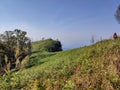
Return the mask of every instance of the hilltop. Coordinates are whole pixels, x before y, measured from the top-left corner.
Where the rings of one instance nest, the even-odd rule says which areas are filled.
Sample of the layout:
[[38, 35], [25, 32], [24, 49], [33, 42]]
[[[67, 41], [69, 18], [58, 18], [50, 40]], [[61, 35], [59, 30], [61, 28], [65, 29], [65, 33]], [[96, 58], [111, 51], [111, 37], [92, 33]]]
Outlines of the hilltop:
[[[120, 90], [120, 40], [119, 38], [115, 40], [109, 39], [111, 40], [105, 40], [101, 41], [89, 46], [85, 46], [81, 48], [77, 48], [75, 49], [58, 52], [39, 52], [33, 53], [30, 57], [29, 63], [26, 64], [26, 68], [24, 68], [19, 71], [17, 71], [9, 73], [0, 79], [0, 88], [3, 90], [16, 90], [20, 89], [27, 90]], [[37, 45], [35, 48], [34, 45], [36, 44], [33, 44], [33, 49], [37, 51]], [[37, 42], [38, 47], [39, 46], [40, 42]]]
[[58, 40], [54, 40], [50, 38], [49, 39], [45, 39], [38, 41], [32, 43], [33, 51], [39, 51], [37, 50], [50, 52], [62, 51], [62, 46], [60, 41]]

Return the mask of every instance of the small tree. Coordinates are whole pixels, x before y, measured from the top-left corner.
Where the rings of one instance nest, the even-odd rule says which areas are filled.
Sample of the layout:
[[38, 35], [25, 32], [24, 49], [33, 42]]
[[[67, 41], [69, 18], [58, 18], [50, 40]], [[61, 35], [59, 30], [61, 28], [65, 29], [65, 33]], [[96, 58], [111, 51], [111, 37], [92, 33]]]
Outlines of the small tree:
[[[9, 70], [16, 68], [16, 62], [18, 59], [20, 65], [22, 61], [27, 55], [29, 55], [31, 52], [31, 40], [27, 37], [26, 36], [27, 33], [25, 31], [21, 31], [21, 30], [16, 29], [13, 31], [5, 31], [5, 33], [0, 35], [0, 42], [1, 42], [0, 46], [1, 44], [0, 49], [2, 54], [3, 52], [3, 56], [1, 54], [1, 57], [6, 57], [4, 59], [5, 63], [6, 62], [5, 66], [10, 66], [6, 68]], [[2, 59], [1, 61], [3, 61]]]

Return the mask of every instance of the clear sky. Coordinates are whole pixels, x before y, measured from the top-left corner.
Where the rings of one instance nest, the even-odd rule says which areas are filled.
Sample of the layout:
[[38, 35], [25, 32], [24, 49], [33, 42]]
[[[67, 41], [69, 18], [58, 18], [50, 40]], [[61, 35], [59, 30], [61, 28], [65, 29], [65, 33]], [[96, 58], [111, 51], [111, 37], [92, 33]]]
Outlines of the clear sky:
[[79, 47], [88, 44], [90, 44], [91, 37], [94, 36], [97, 42], [97, 40], [110, 38], [114, 32], [116, 32], [120, 35], [120, 26], [115, 19], [114, 14], [117, 8], [120, 3], [120, 0], [0, 0], [0, 33], [2, 33], [7, 30], [9, 30], [20, 29], [28, 32], [28, 36], [34, 41], [39, 40], [41, 40], [42, 37], [47, 38], [59, 39], [62, 42], [63, 48], [67, 49], [72, 48]]

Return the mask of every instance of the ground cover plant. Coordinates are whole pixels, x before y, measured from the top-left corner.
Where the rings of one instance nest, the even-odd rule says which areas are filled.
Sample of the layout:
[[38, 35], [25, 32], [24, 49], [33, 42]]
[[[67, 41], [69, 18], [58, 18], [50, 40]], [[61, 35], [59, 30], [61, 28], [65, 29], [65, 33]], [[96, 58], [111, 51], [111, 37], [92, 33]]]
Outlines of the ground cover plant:
[[120, 69], [119, 71], [120, 65], [120, 40], [119, 38], [115, 40], [110, 39], [101, 41], [89, 46], [85, 46], [81, 48], [71, 49], [73, 50], [68, 50], [60, 52], [44, 52], [40, 53], [40, 52], [31, 54], [31, 58], [32, 62], [38, 62], [29, 67], [24, 68], [19, 71], [12, 72], [8, 72], [2, 77], [0, 77], [0, 88], [3, 90], [17, 90], [21, 89], [26, 90], [120, 90]]

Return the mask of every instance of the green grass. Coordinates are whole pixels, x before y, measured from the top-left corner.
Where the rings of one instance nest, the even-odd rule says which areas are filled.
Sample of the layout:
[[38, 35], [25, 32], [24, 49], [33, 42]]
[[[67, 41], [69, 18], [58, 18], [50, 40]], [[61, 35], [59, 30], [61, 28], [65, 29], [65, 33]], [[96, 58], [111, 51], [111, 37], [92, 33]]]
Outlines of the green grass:
[[32, 43], [33, 45], [33, 51], [39, 51], [37, 50], [44, 51], [53, 52], [58, 51], [62, 51], [61, 42], [57, 40], [50, 39], [47, 39], [38, 41]]
[[[17, 90], [21, 89], [26, 90], [120, 90], [120, 77], [119, 71], [117, 66], [119, 66], [119, 63], [115, 63], [120, 61], [120, 39], [116, 39], [118, 40], [106, 40], [98, 42], [97, 43], [90, 46], [87, 46], [80, 48], [58, 52], [50, 53], [52, 52], [42, 52], [34, 53], [31, 55], [29, 63], [25, 66], [27, 67], [19, 71], [15, 72], [8, 72], [8, 74], [3, 77], [0, 77], [0, 86], [1, 90]], [[37, 46], [34, 45], [33, 49], [37, 51]], [[38, 47], [40, 42], [37, 42]]]

